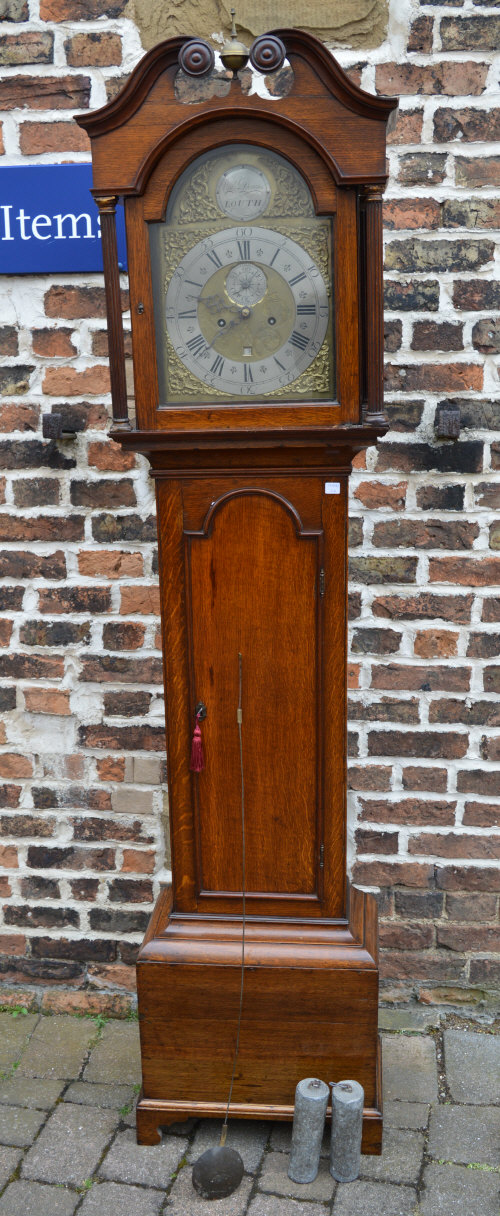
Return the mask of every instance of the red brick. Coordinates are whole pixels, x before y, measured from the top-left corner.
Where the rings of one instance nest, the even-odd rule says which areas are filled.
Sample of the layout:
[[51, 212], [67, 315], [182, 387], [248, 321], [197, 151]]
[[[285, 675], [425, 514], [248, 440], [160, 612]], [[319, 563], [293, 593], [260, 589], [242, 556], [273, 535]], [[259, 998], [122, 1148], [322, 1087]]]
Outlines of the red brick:
[[475, 157], [455, 157], [455, 176], [457, 185], [471, 188], [492, 187], [500, 185], [500, 157], [490, 157], [479, 156]]
[[108, 393], [110, 389], [109, 368], [104, 365], [94, 365], [96, 366], [79, 371], [71, 367], [51, 367], [46, 369], [42, 387], [44, 393], [48, 395], [76, 396]]
[[360, 665], [358, 664], [349, 663], [347, 670], [347, 685], [349, 689], [356, 689], [359, 687]]
[[442, 946], [455, 951], [485, 951], [500, 952], [500, 927], [488, 927], [483, 924], [479, 926], [438, 926], [436, 932], [438, 946]]
[[[97, 329], [92, 334], [92, 353], [98, 358], [107, 358], [109, 354], [109, 349], [108, 334], [106, 329]], [[124, 333], [124, 345], [125, 355], [131, 359], [132, 354], [132, 340], [130, 332]], [[117, 446], [111, 441], [113, 447]]]
[[358, 791], [366, 791], [370, 790], [378, 792], [389, 791], [391, 787], [392, 772], [392, 768], [379, 765], [368, 764], [365, 766], [349, 765], [348, 770], [348, 785], [350, 789]]
[[414, 653], [423, 658], [434, 658], [438, 657], [445, 658], [451, 657], [457, 653], [457, 646], [459, 634], [451, 631], [431, 629], [420, 631], [415, 635], [414, 649]]
[[458, 310], [470, 311], [500, 308], [500, 284], [489, 277], [484, 279], [471, 279], [463, 281], [456, 281], [453, 290], [453, 306]]
[[426, 833], [419, 836], [411, 837], [408, 842], [408, 852], [413, 855], [436, 856], [469, 859], [481, 859], [488, 860], [500, 857], [500, 837], [485, 837], [468, 834], [451, 832], [446, 834], [432, 833]]
[[69, 75], [61, 77], [19, 75], [4, 78], [0, 83], [0, 110], [22, 109], [39, 110], [83, 109], [89, 106], [91, 82], [89, 76], [77, 75]]
[[432, 883], [434, 870], [432, 865], [404, 862], [383, 862], [379, 861], [367, 862], [356, 861], [353, 870], [353, 882], [360, 885], [390, 887], [394, 886], [417, 887], [427, 887]]
[[402, 184], [420, 186], [441, 184], [446, 176], [447, 160], [446, 153], [426, 152], [414, 152], [400, 155], [398, 165], [398, 179]]
[[155, 854], [150, 851], [143, 851], [135, 849], [124, 849], [122, 869], [125, 872], [150, 874], [154, 872], [155, 864]]
[[43, 542], [52, 540], [65, 541], [83, 540], [84, 524], [84, 517], [77, 515], [58, 516], [54, 515], [42, 515], [38, 514], [33, 518], [2, 514], [0, 518], [0, 539], [8, 542], [13, 541], [39, 541]]
[[417, 595], [389, 595], [377, 597], [373, 602], [372, 609], [374, 615], [396, 620], [444, 619], [459, 624], [469, 624], [473, 600], [472, 596], [441, 595], [425, 592]]
[[463, 323], [437, 322], [431, 320], [414, 322], [411, 345], [411, 349], [418, 350], [441, 350], [446, 351], [463, 349]]
[[0, 774], [1, 778], [14, 779], [30, 778], [33, 774], [33, 765], [31, 759], [27, 756], [16, 753], [5, 753], [0, 753]]
[[78, 127], [73, 121], [64, 121], [37, 122], [27, 121], [20, 124], [20, 146], [22, 154], [26, 156], [47, 153], [76, 152], [90, 152], [90, 142], [86, 133]]
[[78, 352], [72, 340], [74, 332], [72, 329], [62, 327], [57, 329], [34, 329], [32, 333], [32, 344], [34, 353], [44, 357], [70, 357]]
[[[72, 319], [80, 319], [96, 317], [106, 318], [105, 292], [103, 287], [82, 287], [66, 285], [54, 285], [46, 293], [44, 298], [45, 314], [50, 317]], [[122, 291], [122, 310], [125, 311], [129, 308], [128, 293]]]
[[[5, 67], [10, 67], [34, 64], [53, 64], [54, 35], [47, 31], [24, 31], [21, 39], [17, 34], [0, 36], [0, 64]], [[5, 13], [1, 15], [5, 20]]]
[[405, 698], [383, 697], [379, 700], [370, 699], [370, 702], [357, 701], [350, 699], [348, 705], [348, 716], [354, 720], [376, 722], [386, 722], [416, 724], [420, 722], [419, 703], [418, 698]]
[[355, 834], [356, 844], [358, 854], [376, 854], [389, 855], [398, 853], [398, 832], [383, 831], [376, 829], [358, 829]]
[[500, 585], [500, 558], [485, 558], [477, 559], [466, 557], [442, 557], [438, 558], [431, 558], [429, 564], [429, 582], [453, 583], [471, 586], [485, 586]]
[[409, 52], [416, 52], [427, 53], [432, 52], [433, 46], [433, 33], [434, 15], [420, 15], [411, 25], [407, 48]]
[[465, 826], [471, 826], [487, 828], [492, 827], [500, 827], [500, 800], [491, 804], [475, 802], [466, 802], [462, 821]]
[[413, 94], [417, 96], [422, 95], [446, 94], [452, 96], [480, 95], [484, 91], [490, 64], [472, 61], [458, 62], [441, 61], [434, 65], [422, 66], [405, 62], [401, 64], [389, 63], [376, 66], [376, 88], [378, 93], [394, 96]]
[[470, 686], [470, 670], [464, 667], [450, 666], [421, 667], [392, 663], [387, 664], [372, 664], [371, 687], [375, 689], [399, 689], [407, 691], [433, 691], [437, 690], [452, 691], [468, 691]]
[[13, 627], [13, 622], [8, 619], [0, 619], [0, 647], [4, 647], [8, 646], [10, 641]]
[[496, 14], [492, 15], [484, 15], [476, 12], [473, 16], [464, 17], [458, 16], [443, 17], [440, 27], [442, 47], [444, 51], [497, 51], [500, 37], [500, 16]]
[[41, 20], [57, 22], [82, 20], [87, 21], [95, 20], [101, 17], [115, 18], [121, 15], [128, 0], [78, 0], [41, 0], [40, 11]]
[[[498, 900], [496, 894], [483, 894], [479, 893], [469, 894], [454, 894], [448, 893], [446, 897], [446, 910], [448, 920], [454, 922], [473, 921], [477, 926], [481, 923], [494, 922], [496, 918], [497, 904]], [[481, 946], [480, 950], [486, 948]]]
[[62, 589], [52, 590], [54, 589], [41, 590], [39, 594], [39, 612], [48, 614], [85, 613], [99, 614], [109, 612], [111, 604], [109, 587], [67, 587]]
[[471, 793], [477, 795], [487, 797], [498, 797], [500, 786], [500, 769], [494, 770], [483, 769], [465, 769], [460, 771], [457, 776], [457, 788], [459, 792]]
[[67, 39], [64, 44], [68, 65], [75, 67], [95, 66], [100, 67], [120, 65], [122, 61], [122, 46], [121, 39], [116, 33], [104, 32], [97, 32], [81, 33]]
[[458, 520], [413, 520], [406, 518], [376, 522], [373, 532], [373, 546], [386, 548], [391, 547], [463, 549], [470, 549], [479, 534], [479, 524]]
[[440, 205], [436, 200], [420, 198], [410, 199], [389, 199], [384, 201], [383, 214], [385, 228], [389, 230], [405, 230], [428, 229], [432, 230], [440, 227], [441, 217], [441, 210]]
[[467, 141], [500, 141], [500, 109], [459, 108], [437, 108], [434, 114], [434, 139], [436, 143], [442, 142], [447, 143], [454, 140]]
[[71, 714], [70, 703], [70, 696], [69, 692], [53, 689], [33, 688], [24, 690], [26, 709], [30, 713], [51, 714], [62, 716], [67, 716]]
[[477, 891], [496, 892], [500, 891], [500, 867], [496, 865], [491, 867], [456, 866], [442, 867], [436, 865], [435, 872], [436, 884], [438, 888], [447, 891]]
[[0, 845], [0, 864], [3, 868], [10, 869], [18, 868], [18, 855], [17, 848], [11, 845]]
[[162, 727], [144, 726], [117, 726], [93, 725], [91, 726], [81, 726], [79, 732], [81, 746], [94, 749], [127, 750], [165, 751], [165, 735]]
[[93, 441], [89, 444], [88, 453], [88, 462], [90, 466], [96, 467], [103, 471], [127, 471], [134, 468], [136, 462], [134, 453], [123, 450], [120, 445], [110, 440], [104, 442]]
[[104, 577], [112, 579], [118, 579], [124, 577], [143, 577], [143, 557], [141, 553], [132, 553], [124, 551], [110, 550], [81, 550], [78, 556], [78, 566], [81, 574], [88, 577]]
[[[88, 969], [89, 980], [92, 986], [98, 988], [102, 987], [107, 988], [111, 987], [126, 988], [132, 992], [136, 992], [136, 982], [135, 967], [121, 963], [117, 964], [101, 965], [91, 964]], [[124, 1016], [110, 1011], [110, 1012], [110, 1016]], [[123, 1001], [123, 996], [120, 996], [120, 1001]]]
[[447, 770], [443, 768], [434, 768], [410, 766], [403, 769], [402, 776], [403, 789], [422, 791], [437, 792], [444, 793], [447, 789]]
[[383, 952], [380, 965], [381, 979], [402, 979], [409, 977], [412, 981], [427, 980], [458, 980], [463, 978], [464, 972], [465, 959], [459, 959], [451, 956], [449, 952], [443, 951], [439, 953], [408, 951], [399, 951]]
[[455, 821], [456, 802], [444, 800], [427, 800], [415, 798], [401, 798], [397, 801], [393, 801], [373, 799], [360, 799], [361, 815], [361, 820], [377, 823], [398, 823], [404, 825], [426, 825], [453, 826]]
[[126, 586], [121, 588], [120, 597], [120, 613], [127, 615], [147, 615], [151, 614], [155, 615], [159, 615], [160, 611], [160, 605], [159, 590], [157, 586]]
[[370, 755], [383, 756], [424, 756], [428, 758], [438, 758], [442, 757], [447, 759], [463, 757], [467, 753], [468, 747], [468, 735], [459, 732], [403, 731], [389, 730], [387, 731], [370, 731], [368, 735], [368, 751]]
[[466, 391], [480, 391], [483, 386], [483, 366], [463, 363], [451, 364], [433, 364], [421, 363], [413, 365], [385, 365], [385, 385], [387, 391], [428, 392], [447, 393]]
[[15, 356], [19, 353], [18, 330], [15, 325], [0, 325], [0, 354], [7, 356]]
[[43, 991], [41, 1002], [41, 1012], [51, 1014], [65, 1014], [85, 1016], [96, 1016], [101, 1015], [113, 1018], [124, 1018], [132, 1012], [132, 997], [119, 993], [115, 994], [85, 991], [81, 992], [73, 992], [62, 990]]
[[13, 403], [3, 403], [0, 406], [0, 431], [7, 433], [18, 430], [23, 431], [37, 431], [39, 423], [39, 411], [38, 406]]
[[387, 924], [381, 923], [379, 929], [379, 939], [382, 949], [390, 948], [408, 951], [420, 950], [434, 946], [434, 929], [432, 925], [398, 924]]
[[[15, 955], [21, 956], [25, 954], [27, 941], [26, 936], [19, 934], [0, 934], [0, 954]], [[24, 999], [25, 994], [15, 993], [11, 995], [2, 990], [1, 995], [1, 1001], [2, 1005], [16, 1006], [17, 1005], [29, 1005], [31, 1002]]]
[[406, 498], [407, 483], [405, 481], [387, 485], [375, 480], [360, 483], [355, 490], [354, 497], [360, 500], [364, 506], [370, 509], [383, 508], [388, 508], [399, 511], [404, 510]]
[[423, 111], [420, 109], [406, 110], [400, 109], [397, 114], [395, 127], [388, 135], [387, 141], [389, 145], [406, 144], [412, 144], [421, 142], [423, 119]]

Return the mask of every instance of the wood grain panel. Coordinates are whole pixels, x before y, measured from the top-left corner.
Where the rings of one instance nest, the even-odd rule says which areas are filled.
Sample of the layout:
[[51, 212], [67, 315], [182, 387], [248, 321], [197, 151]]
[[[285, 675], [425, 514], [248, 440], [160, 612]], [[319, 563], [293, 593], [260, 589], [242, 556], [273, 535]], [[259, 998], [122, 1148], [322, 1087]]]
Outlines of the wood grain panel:
[[301, 536], [282, 499], [254, 490], [226, 498], [214, 517], [209, 535], [190, 538], [190, 597], [194, 696], [207, 704], [207, 718], [203, 727], [206, 767], [197, 779], [200, 852], [200, 889], [240, 892], [242, 885], [241, 846], [241, 778], [236, 710], [238, 705], [239, 652], [242, 656], [243, 686], [243, 741], [245, 788], [246, 883], [247, 891], [313, 894], [317, 887], [319, 798], [316, 723], [319, 688], [319, 640], [317, 634], [319, 536]]

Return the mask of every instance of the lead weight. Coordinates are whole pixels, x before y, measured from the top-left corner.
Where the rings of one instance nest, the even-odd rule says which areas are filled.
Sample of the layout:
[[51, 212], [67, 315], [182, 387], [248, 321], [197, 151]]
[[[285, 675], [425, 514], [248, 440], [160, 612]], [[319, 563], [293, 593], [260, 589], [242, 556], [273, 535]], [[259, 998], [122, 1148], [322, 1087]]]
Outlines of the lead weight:
[[317, 1176], [329, 1091], [328, 1086], [322, 1081], [316, 1078], [305, 1078], [298, 1083], [296, 1087], [291, 1151], [288, 1173], [289, 1178], [298, 1183], [308, 1183], [313, 1181]]
[[364, 1089], [357, 1081], [350, 1080], [332, 1084], [332, 1111], [330, 1173], [337, 1181], [345, 1183], [353, 1181], [358, 1177], [360, 1166], [362, 1126], [364, 1103]]

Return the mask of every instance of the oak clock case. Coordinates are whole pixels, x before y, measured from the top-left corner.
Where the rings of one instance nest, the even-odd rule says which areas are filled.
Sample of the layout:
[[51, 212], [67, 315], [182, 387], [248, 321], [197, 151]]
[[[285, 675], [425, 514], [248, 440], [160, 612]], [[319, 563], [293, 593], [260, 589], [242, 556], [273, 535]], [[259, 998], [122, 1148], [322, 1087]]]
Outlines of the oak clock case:
[[[157, 1144], [161, 1126], [188, 1118], [224, 1115], [231, 1075], [239, 999], [242, 938], [241, 770], [238, 737], [239, 655], [245, 780], [246, 906], [245, 982], [240, 1046], [231, 1104], [232, 1117], [292, 1120], [296, 1082], [305, 1076], [352, 1077], [364, 1087], [363, 1152], [380, 1152], [382, 1127], [378, 1005], [377, 918], [374, 897], [349, 886], [346, 875], [347, 484], [353, 458], [383, 435], [382, 192], [385, 181], [386, 129], [395, 101], [367, 95], [352, 83], [318, 40], [299, 30], [280, 30], [290, 67], [287, 96], [247, 94], [233, 78], [227, 97], [210, 90], [211, 50], [199, 40], [171, 39], [147, 53], [117, 97], [101, 110], [78, 120], [91, 137], [95, 196], [101, 212], [115, 440], [148, 458], [156, 484], [165, 690], [172, 880], [159, 896], [137, 963], [143, 1089], [137, 1108], [138, 1141]], [[126, 212], [136, 411], [135, 426], [128, 418], [114, 207], [121, 196]], [[208, 64], [203, 98], [184, 101], [177, 89], [182, 63]], [[206, 767], [190, 772], [191, 743], [197, 704], [207, 706], [201, 729]], [[264, 68], [276, 42], [275, 34], [262, 38]]]
[[316, 216], [310, 191], [300, 174], [286, 159], [271, 151], [241, 143], [203, 154], [186, 170], [172, 192], [164, 223], [149, 225], [160, 403], [264, 399], [273, 401], [299, 399], [306, 394], [317, 400], [331, 400], [335, 397], [332, 271], [332, 218]]

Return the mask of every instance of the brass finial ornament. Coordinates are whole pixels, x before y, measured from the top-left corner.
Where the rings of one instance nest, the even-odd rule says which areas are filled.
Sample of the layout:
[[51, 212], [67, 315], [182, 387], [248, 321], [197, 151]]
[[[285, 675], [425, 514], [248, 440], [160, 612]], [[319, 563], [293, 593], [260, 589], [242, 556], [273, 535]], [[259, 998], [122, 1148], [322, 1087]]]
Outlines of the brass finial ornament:
[[231, 37], [224, 42], [220, 55], [222, 62], [227, 69], [236, 72], [247, 65], [249, 57], [249, 49], [242, 42], [237, 39], [235, 20], [235, 14], [236, 10], [232, 7], [231, 11], [232, 23]]

